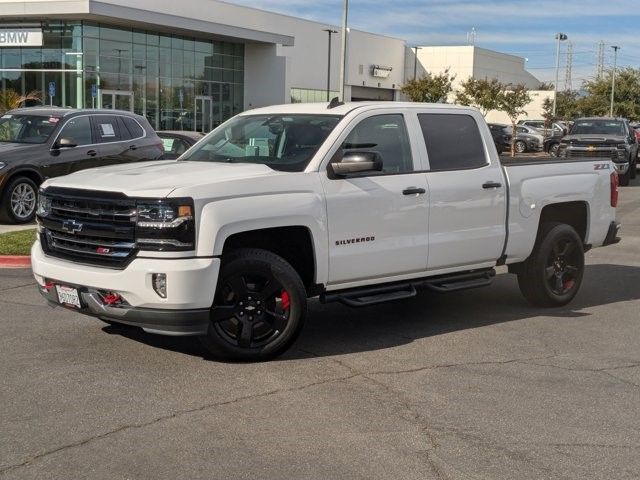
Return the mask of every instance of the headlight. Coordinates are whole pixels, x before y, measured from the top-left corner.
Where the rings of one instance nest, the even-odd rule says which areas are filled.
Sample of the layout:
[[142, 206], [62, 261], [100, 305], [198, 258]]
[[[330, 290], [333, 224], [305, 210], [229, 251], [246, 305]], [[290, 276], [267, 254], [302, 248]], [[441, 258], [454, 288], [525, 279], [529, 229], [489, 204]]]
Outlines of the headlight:
[[4, 162], [0, 162], [0, 170], [1, 170], [6, 167], [6, 164]]
[[136, 241], [139, 247], [144, 250], [169, 251], [186, 251], [195, 249], [195, 227], [193, 199], [166, 199], [157, 201], [139, 201], [137, 207]]
[[51, 198], [46, 196], [41, 190], [38, 195], [38, 198], [36, 214], [37, 216], [44, 217], [50, 214], [51, 208]]

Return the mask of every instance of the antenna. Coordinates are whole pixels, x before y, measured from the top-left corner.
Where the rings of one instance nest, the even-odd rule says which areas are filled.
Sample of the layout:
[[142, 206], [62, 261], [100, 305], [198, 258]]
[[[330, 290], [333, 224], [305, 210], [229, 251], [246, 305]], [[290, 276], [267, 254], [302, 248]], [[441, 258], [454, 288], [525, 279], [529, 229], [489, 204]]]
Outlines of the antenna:
[[339, 97], [334, 97], [331, 101], [327, 107], [327, 109], [332, 109], [345, 104], [339, 100]]
[[596, 71], [596, 76], [599, 80], [603, 77], [604, 73], [605, 46], [604, 41], [600, 41], [598, 44], [597, 62]]
[[567, 59], [566, 63], [565, 84], [565, 91], [572, 91], [572, 77], [573, 55], [573, 43], [569, 40], [567, 47]]

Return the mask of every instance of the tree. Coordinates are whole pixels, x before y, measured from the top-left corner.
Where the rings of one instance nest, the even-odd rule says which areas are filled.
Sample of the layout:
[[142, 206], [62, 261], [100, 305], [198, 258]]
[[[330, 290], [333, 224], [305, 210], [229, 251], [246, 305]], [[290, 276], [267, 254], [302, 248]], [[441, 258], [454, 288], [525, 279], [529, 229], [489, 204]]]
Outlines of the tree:
[[452, 83], [455, 79], [455, 75], [449, 75], [449, 71], [447, 68], [443, 73], [437, 74], [428, 74], [417, 79], [410, 80], [404, 84], [401, 90], [407, 96], [414, 102], [422, 102], [435, 103], [446, 102], [447, 97], [452, 90]]
[[525, 108], [532, 100], [527, 88], [523, 85], [519, 85], [508, 90], [504, 90], [500, 93], [498, 101], [500, 110], [504, 112], [509, 118], [512, 124], [511, 157], [515, 156], [516, 127], [516, 123], [519, 116], [527, 114]]
[[[626, 68], [617, 71], [614, 105], [614, 115], [634, 120], [640, 119], [640, 69]], [[610, 100], [613, 71], [608, 71], [606, 75], [599, 79], [587, 80], [583, 85], [586, 95], [577, 100], [576, 109], [584, 116], [608, 116], [610, 112]]]
[[499, 109], [499, 102], [501, 93], [505, 86], [496, 79], [489, 80], [485, 79], [476, 79], [471, 77], [461, 84], [461, 89], [457, 92], [456, 99], [456, 103], [468, 106], [473, 106], [479, 109], [484, 117], [490, 111]]
[[35, 90], [30, 92], [25, 95], [20, 94], [14, 90], [10, 89], [3, 90], [0, 90], [0, 115], [10, 110], [23, 106], [26, 101], [41, 101], [42, 93]]
[[538, 90], [545, 91], [549, 91], [554, 90], [554, 86], [553, 83], [549, 82], [541, 82], [537, 89]]

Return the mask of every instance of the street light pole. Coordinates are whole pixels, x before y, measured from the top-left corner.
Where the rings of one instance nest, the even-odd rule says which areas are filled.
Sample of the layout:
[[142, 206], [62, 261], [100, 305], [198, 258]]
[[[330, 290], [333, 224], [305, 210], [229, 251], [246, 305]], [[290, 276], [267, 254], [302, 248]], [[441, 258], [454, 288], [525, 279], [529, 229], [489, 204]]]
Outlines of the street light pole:
[[568, 36], [562, 33], [557, 33], [555, 37], [557, 41], [556, 64], [555, 78], [554, 89], [554, 96], [552, 114], [555, 120], [557, 105], [557, 97], [559, 78], [560, 51], [560, 42], [568, 39]]
[[348, 15], [348, 8], [349, 0], [343, 0], [342, 30], [341, 35], [341, 62], [339, 86], [340, 96], [340, 101], [344, 102], [345, 88], [346, 58], [347, 37]]
[[614, 60], [612, 76], [611, 98], [610, 103], [610, 117], [613, 117], [614, 113], [614, 106], [615, 86], [617, 66], [617, 52], [621, 47], [617, 46], [613, 46], [610, 48], [614, 49]]
[[326, 99], [328, 103], [330, 100], [330, 90], [331, 68], [331, 56], [332, 38], [332, 34], [339, 32], [332, 29], [324, 29], [323, 31], [328, 32], [328, 56], [327, 79], [327, 84]]
[[415, 82], [417, 75], [417, 68], [418, 50], [422, 48], [418, 46], [414, 46], [413, 48], [415, 52], [414, 59], [414, 69], [413, 78]]

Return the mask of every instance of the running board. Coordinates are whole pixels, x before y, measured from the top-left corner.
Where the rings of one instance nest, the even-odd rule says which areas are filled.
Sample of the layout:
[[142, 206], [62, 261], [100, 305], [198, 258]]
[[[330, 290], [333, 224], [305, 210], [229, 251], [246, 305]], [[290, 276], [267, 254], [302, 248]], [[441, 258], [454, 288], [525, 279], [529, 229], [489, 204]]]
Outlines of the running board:
[[332, 292], [326, 292], [320, 295], [320, 303], [327, 303], [338, 302], [351, 307], [361, 307], [373, 305], [389, 301], [405, 299], [413, 297], [417, 294], [416, 287], [425, 287], [437, 292], [445, 293], [487, 286], [491, 284], [496, 272], [492, 269], [460, 273], [398, 283], [358, 288]]

